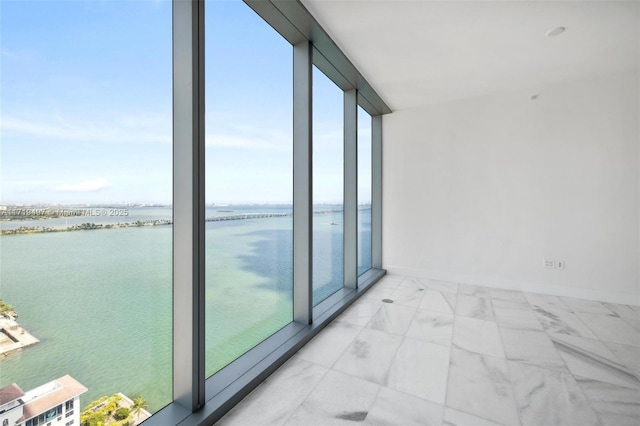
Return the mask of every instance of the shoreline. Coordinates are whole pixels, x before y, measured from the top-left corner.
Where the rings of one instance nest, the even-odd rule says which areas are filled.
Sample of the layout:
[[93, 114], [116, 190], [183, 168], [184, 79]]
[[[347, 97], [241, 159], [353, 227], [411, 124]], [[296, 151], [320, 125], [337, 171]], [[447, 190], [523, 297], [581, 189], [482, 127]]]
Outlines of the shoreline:
[[14, 319], [3, 316], [0, 316], [0, 356], [4, 357], [10, 353], [38, 343], [41, 341], [35, 337], [17, 323]]
[[152, 226], [171, 225], [173, 221], [167, 220], [150, 220], [146, 221], [141, 221], [121, 223], [111, 224], [107, 224], [85, 223], [78, 225], [69, 226], [65, 228], [57, 228], [33, 226], [22, 226], [18, 228], [6, 230], [2, 230], [0, 233], [1, 236], [10, 235], [39, 234], [43, 233], [66, 232], [105, 229], [116, 229], [137, 227]]
[[[117, 229], [150, 226], [155, 226], [172, 225], [173, 221], [169, 219], [154, 219], [152, 220], [139, 220], [134, 222], [114, 223], [94, 223], [90, 222], [64, 227], [57, 228], [44, 226], [23, 226], [13, 229], [4, 229], [0, 231], [0, 236], [50, 233], [51, 232], [66, 232], [92, 230], [107, 229]], [[257, 219], [283, 217], [293, 217], [293, 212], [288, 212], [284, 213], [243, 213], [231, 215], [216, 216], [205, 218], [205, 222], [231, 221], [238, 220]], [[333, 213], [342, 212], [342, 210], [324, 210], [322, 211], [313, 211], [314, 215], [332, 214]]]

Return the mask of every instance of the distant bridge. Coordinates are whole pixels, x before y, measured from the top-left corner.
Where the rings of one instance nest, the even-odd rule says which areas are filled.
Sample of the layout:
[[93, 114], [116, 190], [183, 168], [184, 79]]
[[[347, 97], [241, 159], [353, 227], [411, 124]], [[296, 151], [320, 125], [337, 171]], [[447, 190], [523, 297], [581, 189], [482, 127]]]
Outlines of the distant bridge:
[[293, 216], [293, 213], [248, 213], [244, 214], [240, 214], [220, 216], [209, 217], [204, 220], [210, 222], [224, 221], [235, 220], [256, 219], [267, 218], [282, 217]]
[[[289, 217], [293, 216], [293, 212], [287, 213], [251, 213], [217, 216], [208, 217], [204, 220], [207, 222], [213, 222], [234, 220], [257, 219], [267, 218], [282, 217]], [[316, 211], [312, 214], [326, 214], [331, 213], [342, 212], [342, 210], [327, 210], [323, 211]]]

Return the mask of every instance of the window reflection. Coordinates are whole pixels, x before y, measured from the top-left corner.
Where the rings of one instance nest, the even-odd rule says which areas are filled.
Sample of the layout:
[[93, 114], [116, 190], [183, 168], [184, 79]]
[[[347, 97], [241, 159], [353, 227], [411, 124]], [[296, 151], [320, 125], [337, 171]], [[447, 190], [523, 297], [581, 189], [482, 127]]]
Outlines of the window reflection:
[[240, 0], [228, 1], [208, 1], [205, 8], [206, 50], [206, 208], [206, 375], [211, 375], [292, 321], [292, 46]]
[[314, 66], [313, 71], [313, 234], [313, 305], [316, 305], [343, 287], [344, 280], [343, 267], [343, 161], [344, 157], [343, 146], [343, 91]]

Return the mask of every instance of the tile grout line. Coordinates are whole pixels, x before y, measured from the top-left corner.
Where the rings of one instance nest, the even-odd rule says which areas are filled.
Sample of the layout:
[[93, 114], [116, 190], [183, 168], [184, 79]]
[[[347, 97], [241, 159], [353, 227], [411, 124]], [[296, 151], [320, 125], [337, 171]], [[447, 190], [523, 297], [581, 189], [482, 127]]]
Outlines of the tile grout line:
[[[607, 350], [613, 354], [615, 359], [620, 363], [620, 365], [628, 369], [626, 365], [615, 352], [608, 347], [606, 343], [625, 345], [620, 343], [616, 342], [606, 341], [601, 339], [599, 335], [595, 333], [594, 329], [589, 326], [581, 317], [578, 312], [573, 312], [578, 319], [595, 337], [595, 339], [588, 337], [578, 336], [574, 336], [589, 340], [600, 342]], [[620, 318], [627, 324], [629, 323], [616, 314], [615, 318]], [[638, 346], [632, 345], [626, 345], [631, 347], [638, 348]], [[629, 371], [633, 376], [637, 376], [633, 372]], [[640, 381], [640, 378], [636, 377], [639, 381]], [[568, 334], [572, 337], [574, 335]], [[598, 315], [597, 313], [592, 315]], [[548, 337], [551, 339], [551, 336]]]
[[[376, 402], [383, 387], [387, 388], [394, 391], [404, 393], [402, 394], [409, 395], [407, 393], [399, 391], [395, 389], [388, 387], [388, 373], [385, 383], [376, 383], [361, 377], [355, 376], [351, 374], [334, 369], [333, 367], [338, 361], [346, 352], [351, 345], [365, 329], [376, 331], [392, 336], [400, 336], [402, 339], [391, 360], [389, 367], [390, 369], [396, 357], [400, 347], [405, 340], [406, 336], [406, 331], [401, 335], [395, 334], [380, 330], [372, 329], [368, 329], [366, 325], [362, 327], [362, 328], [351, 342], [329, 368], [329, 370], [342, 374], [343, 374], [356, 379], [363, 380], [374, 385], [379, 386], [377, 390], [376, 395], [370, 404], [367, 413], [367, 417]], [[410, 323], [413, 321], [418, 310], [419, 309], [404, 305], [398, 305], [404, 308], [410, 308], [415, 310]], [[367, 323], [368, 325], [375, 316], [382, 308], [381, 306]], [[394, 290], [394, 291], [401, 286], [399, 284]], [[432, 401], [424, 400], [433, 403], [436, 403]], [[305, 398], [305, 402], [308, 397]], [[366, 416], [364, 421], [366, 422]], [[419, 397], [412, 395], [417, 398]], [[287, 422], [289, 419], [287, 417]]]
[[[445, 387], [445, 402], [444, 404], [445, 408], [445, 412], [443, 415], [443, 423], [444, 421], [444, 417], [446, 414], [446, 408], [449, 408], [449, 387], [452, 363], [452, 357], [454, 345], [454, 340], [456, 325], [456, 309], [454, 308], [453, 316], [451, 337], [451, 341], [449, 349], [449, 362], [447, 370], [447, 379]], [[457, 298], [458, 294], [456, 292], [456, 308], [457, 306]]]
[[[450, 348], [450, 356], [449, 367], [447, 373], [447, 382], [445, 394], [445, 415], [446, 413], [446, 409], [456, 410], [456, 411], [464, 413], [470, 416], [476, 417], [485, 420], [494, 424], [500, 424], [493, 420], [489, 419], [483, 416], [463, 410], [449, 406], [447, 402], [449, 398], [449, 391], [448, 386], [449, 382], [449, 378], [451, 371], [451, 360], [453, 352], [454, 347], [457, 349], [474, 354], [477, 354], [483, 356], [488, 356], [492, 358], [499, 359], [501, 358], [489, 355], [478, 353], [461, 348], [455, 347], [453, 341], [453, 337], [455, 333], [456, 322], [455, 318], [459, 316], [465, 317], [456, 313], [457, 309], [457, 302], [455, 307], [453, 315], [454, 317], [452, 331], [452, 336]], [[459, 292], [456, 292], [456, 301], [458, 300]], [[518, 412], [519, 421], [520, 420], [520, 416]], [[511, 385], [511, 381], [509, 378], [510, 383]], [[516, 404], [516, 409], [518, 408]], [[505, 367], [506, 369], [506, 362]], [[515, 396], [514, 401], [515, 403]], [[443, 420], [444, 423], [444, 417]]]
[[378, 384], [378, 388], [374, 397], [369, 405], [367, 409], [367, 413], [365, 417], [362, 422], [362, 424], [366, 424], [367, 418], [368, 418], [371, 411], [374, 407], [377, 401], [383, 387], [382, 385]]
[[[322, 376], [314, 386], [310, 390], [301, 402], [294, 409], [293, 408], [279, 425], [285, 426], [293, 416], [303, 404], [315, 390], [324, 379], [328, 373], [331, 369], [327, 368], [325, 372], [322, 375]], [[319, 365], [311, 361], [302, 360], [314, 365]]]
[[[523, 415], [522, 410], [518, 401], [517, 395], [513, 381], [510, 373], [508, 364], [507, 362], [508, 360], [501, 330], [502, 328], [498, 323], [496, 318], [496, 323], [498, 330], [498, 334], [503, 351], [504, 359], [504, 363], [506, 375], [509, 382], [509, 387], [511, 390], [513, 401], [515, 405], [516, 410], [520, 424], [521, 425], [525, 424]], [[495, 318], [495, 313], [493, 310], [493, 303], [492, 304], [492, 312]], [[493, 301], [493, 297], [490, 295], [491, 303]]]
[[[397, 357], [400, 348], [405, 341], [406, 337], [406, 333], [408, 329], [408, 326], [407, 329], [401, 337], [402, 339], [396, 349], [392, 358], [391, 359], [383, 385], [388, 388], [389, 375], [392, 366]], [[418, 310], [417, 306], [410, 322], [409, 327], [415, 316]], [[405, 308], [412, 308], [412, 307], [404, 305], [399, 305]], [[384, 333], [394, 336], [398, 336], [391, 333]], [[422, 298], [418, 304], [418, 306], [422, 302]], [[424, 299], [424, 292], [422, 296]], [[390, 389], [394, 389], [392, 388], [389, 387]]]
[[[303, 360], [312, 364], [326, 368], [326, 370], [318, 382], [313, 386], [309, 392], [305, 397], [289, 414], [280, 425], [286, 425], [290, 421], [293, 416], [307, 400], [312, 393], [316, 390], [319, 385], [327, 376], [330, 371], [336, 372], [341, 374], [345, 374], [351, 377], [356, 377], [351, 375], [334, 369], [333, 367], [344, 354], [363, 331], [366, 328], [363, 326], [352, 340], [341, 353], [338, 357], [329, 367], [313, 362], [314, 361]], [[294, 356], [298, 355], [298, 351]], [[348, 324], [353, 326], [353, 324]], [[380, 386], [379, 384], [376, 385]]]
[[[484, 417], [454, 408], [449, 406], [449, 386], [451, 371], [453, 350], [455, 346], [456, 349], [464, 350], [464, 349], [456, 347], [454, 343], [454, 339], [456, 328], [456, 319], [459, 315], [457, 313], [457, 307], [460, 295], [459, 290], [459, 285], [460, 284], [456, 283], [456, 302], [454, 307], [452, 307], [453, 315], [452, 332], [451, 337], [451, 341], [449, 349], [449, 363], [447, 373], [447, 382], [445, 386], [445, 416], [447, 407], [448, 408], [462, 412], [472, 416], [484, 419]], [[488, 419], [484, 420], [492, 421]], [[443, 419], [444, 422], [444, 416]]]
[[345, 348], [340, 353], [336, 359], [330, 364], [328, 368], [335, 371], [339, 371], [334, 369], [335, 364], [338, 362], [351, 346], [355, 340], [359, 337], [366, 327], [362, 326], [364, 327], [360, 327], [360, 329], [358, 332]]
[[[400, 347], [406, 339], [412, 339], [418, 341], [434, 344], [436, 343], [413, 338], [407, 336], [407, 332], [413, 323], [419, 311], [421, 311], [420, 307], [423, 300], [427, 297], [427, 293], [430, 289], [430, 283], [425, 283], [419, 280], [418, 281], [423, 287], [423, 294], [419, 304], [415, 309], [414, 313], [407, 329], [405, 330], [401, 344], [396, 352], [392, 361], [395, 360]], [[447, 375], [445, 387], [445, 397], [443, 403], [439, 404], [433, 401], [414, 395], [394, 389], [395, 391], [403, 393], [403, 394], [412, 396], [431, 403], [441, 405], [442, 408], [441, 423], [444, 424], [445, 419], [446, 406], [447, 390], [450, 367], [451, 350], [451, 346], [449, 344], [449, 363], [447, 367]], [[451, 343], [453, 336], [453, 331], [452, 329]], [[443, 295], [442, 298], [446, 301]]]
[[[403, 287], [402, 283], [409, 278], [404, 276], [399, 280], [394, 280], [385, 285], [384, 290], [392, 294], [402, 287], [408, 294], [412, 288], [417, 293], [423, 293], [416, 307], [403, 304], [395, 305], [404, 310], [413, 309], [414, 311], [409, 320], [408, 325], [402, 334], [398, 334], [367, 327], [376, 316], [380, 314], [385, 305], [379, 301], [369, 300], [361, 300], [356, 303], [366, 304], [365, 303], [380, 305], [362, 326], [345, 322], [350, 327], [358, 327], [359, 329], [333, 362], [328, 366], [319, 364], [313, 361], [306, 360], [298, 356], [299, 351], [292, 357], [325, 369], [319, 377], [318, 381], [312, 386], [299, 404], [287, 414], [279, 424], [285, 425], [292, 421], [294, 414], [299, 411], [309, 398], [326, 378], [331, 371], [356, 379], [364, 381], [377, 386], [376, 392], [368, 406], [367, 414], [363, 420], [365, 424], [370, 413], [375, 407], [382, 392], [382, 388], [386, 388], [400, 394], [433, 404], [441, 405], [440, 409], [442, 424], [445, 424], [445, 418], [448, 409], [456, 411], [491, 422], [498, 423], [482, 416], [449, 406], [450, 398], [450, 391], [449, 387], [451, 376], [451, 367], [453, 351], [455, 349], [501, 361], [505, 367], [506, 377], [509, 383], [519, 422], [524, 425], [523, 413], [517, 397], [515, 384], [509, 366], [509, 362], [522, 365], [531, 366], [558, 377], [571, 377], [575, 383], [577, 391], [595, 416], [594, 420], [600, 425], [604, 425], [602, 415], [593, 404], [598, 400], [592, 400], [587, 394], [584, 387], [587, 383], [580, 384], [578, 377], [570, 370], [567, 362], [560, 352], [553, 339], [551, 328], [544, 325], [527, 295], [539, 295], [535, 293], [518, 291], [524, 298], [527, 305], [522, 307], [522, 315], [513, 315], [514, 318], [523, 318], [524, 313], [531, 315], [535, 318], [542, 330], [534, 330], [514, 328], [515, 331], [529, 331], [537, 333], [541, 331], [553, 346], [555, 355], [561, 360], [561, 364], [567, 371], [557, 370], [547, 366], [513, 360], [507, 357], [503, 334], [507, 330], [511, 330], [511, 327], [504, 327], [496, 316], [494, 301], [503, 299], [495, 299], [490, 291], [487, 298], [489, 310], [493, 317], [493, 321], [472, 316], [458, 315], [457, 310], [460, 294], [458, 283], [449, 283], [456, 285], [455, 302], [453, 309], [451, 333], [449, 345], [449, 358], [447, 366], [446, 379], [444, 391], [444, 403], [440, 404], [428, 399], [389, 387], [389, 375], [392, 366], [397, 359], [399, 350], [404, 343], [410, 340], [418, 341], [447, 347], [432, 341], [406, 336], [420, 311], [430, 312], [434, 314], [446, 314], [442, 312], [419, 308], [427, 296], [427, 291], [436, 291], [448, 302], [440, 290], [432, 290], [431, 285], [431, 280], [417, 280], [419, 287]], [[366, 329], [372, 331], [377, 331], [391, 337], [399, 336], [401, 339], [388, 365], [387, 373], [380, 383], [334, 369], [337, 363]], [[497, 324], [498, 337], [502, 346], [504, 358], [477, 352], [454, 346], [454, 338], [457, 327], [456, 318], [465, 318], [480, 319]], [[561, 305], [556, 306], [552, 304], [552, 307], [565, 311], [573, 315], [595, 338], [585, 337], [579, 334], [573, 334], [567, 333], [568, 336], [595, 342], [605, 347], [626, 370], [630, 370], [622, 360], [621, 355], [609, 348], [608, 343], [619, 345], [623, 344], [615, 342], [604, 342], [584, 320], [580, 314], [591, 314], [587, 312], [579, 312], [571, 307], [568, 302], [559, 296], [547, 295], [560, 301]], [[610, 316], [622, 319], [624, 323], [635, 330], [640, 336], [640, 331], [636, 330], [627, 318], [620, 315], [605, 305], [615, 315], [608, 315], [592, 313], [597, 316]], [[587, 377], [580, 376], [581, 381], [587, 380], [627, 389], [626, 387]], [[624, 345], [634, 349], [638, 349], [638, 345]], [[480, 297], [471, 294], [467, 296]], [[537, 303], [536, 306], [545, 307]], [[482, 286], [468, 285], [474, 287]], [[248, 398], [255, 390], [247, 396]], [[561, 392], [561, 396], [566, 394]]]
[[[357, 334], [353, 339], [340, 354], [334, 362], [328, 367], [316, 363], [312, 361], [307, 361], [313, 364], [327, 368], [327, 370], [323, 376], [317, 384], [313, 388], [297, 408], [294, 412], [304, 403], [315, 389], [328, 373], [330, 371], [345, 375], [356, 379], [363, 380], [374, 385], [378, 386], [378, 390], [372, 404], [375, 402], [379, 394], [380, 390], [383, 386], [382, 384], [373, 382], [364, 378], [360, 377], [338, 370], [334, 368], [335, 364], [338, 362], [351, 346], [358, 338], [367, 328], [364, 324], [360, 329]], [[368, 324], [373, 318], [381, 309], [381, 306], [371, 317], [367, 323]], [[284, 424], [289, 421], [293, 413], [286, 419]], [[382, 333], [388, 334], [392, 334], [384, 332]], [[373, 330], [376, 331], [381, 331], [379, 330]], [[349, 324], [353, 326], [353, 324]]]
[[[582, 395], [586, 403], [595, 415], [597, 420], [600, 425], [604, 425], [600, 417], [598, 410], [596, 410], [591, 401], [584, 392], [577, 379], [575, 375], [571, 370], [569, 366], [564, 357], [562, 357], [558, 348], [554, 342], [549, 330], [548, 331], [541, 323], [544, 333], [551, 342], [557, 354], [562, 361], [567, 370], [568, 374], [572, 377], [578, 389]], [[592, 332], [594, 336], [598, 337], [597, 336], [578, 315], [574, 313], [578, 319], [578, 320], [582, 322], [588, 330]], [[560, 299], [562, 303], [568, 306], [562, 299]], [[531, 311], [534, 308], [531, 306]]]
[[[597, 420], [600, 425], [605, 425], [604, 421], [602, 419], [600, 412], [595, 407], [592, 402], [590, 397], [586, 394], [578, 379], [575, 375], [571, 373], [572, 376], [577, 386], [584, 398], [587, 404], [593, 412], [595, 415]], [[590, 379], [586, 378], [589, 380], [596, 380], [594, 379]], [[600, 382], [603, 383], [605, 382]]]
[[[640, 338], [640, 330], [636, 329], [635, 327], [630, 321], [634, 320], [632, 319], [620, 316], [617, 317], [620, 318], [622, 320], [634, 330], [635, 330], [639, 337]], [[636, 321], [640, 324], [640, 315], [639, 317]], [[640, 348], [640, 339], [639, 339], [638, 343]]]

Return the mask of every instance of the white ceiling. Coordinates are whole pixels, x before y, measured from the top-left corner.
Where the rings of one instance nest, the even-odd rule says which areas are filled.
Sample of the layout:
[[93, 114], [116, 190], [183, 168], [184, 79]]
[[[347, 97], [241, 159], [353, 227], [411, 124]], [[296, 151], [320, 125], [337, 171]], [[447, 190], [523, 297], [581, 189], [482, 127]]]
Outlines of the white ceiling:
[[[302, 2], [390, 107], [395, 110], [483, 95], [500, 91], [524, 90], [536, 93], [548, 85], [572, 79], [638, 69], [640, 62], [640, 1], [513, 1], [343, 0], [301, 0]], [[545, 37], [546, 31], [560, 26], [567, 27], [566, 32], [556, 37]]]

